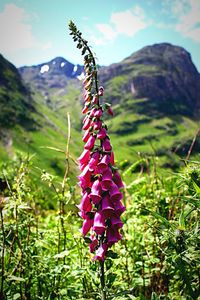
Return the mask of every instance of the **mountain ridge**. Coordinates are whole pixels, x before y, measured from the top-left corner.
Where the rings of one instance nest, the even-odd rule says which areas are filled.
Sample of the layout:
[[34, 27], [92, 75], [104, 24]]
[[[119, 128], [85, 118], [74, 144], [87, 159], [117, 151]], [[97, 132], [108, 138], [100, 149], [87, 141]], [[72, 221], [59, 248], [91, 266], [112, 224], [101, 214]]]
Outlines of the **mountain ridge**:
[[[120, 98], [120, 87], [122, 93], [126, 94], [135, 99], [144, 98], [149, 99], [148, 106], [150, 113], [157, 107], [157, 111], [164, 112], [172, 114], [177, 113], [181, 113], [191, 115], [199, 114], [200, 102], [200, 75], [197, 70], [191, 59], [191, 55], [182, 47], [172, 45], [168, 43], [162, 43], [160, 44], [155, 44], [151, 46], [147, 46], [129, 56], [120, 62], [111, 65], [100, 70], [100, 77], [105, 86], [115, 86], [115, 93], [110, 91], [111, 97], [114, 103]], [[118, 91], [115, 83], [117, 80], [118, 82]], [[115, 78], [115, 81], [113, 85], [113, 78]], [[122, 83], [120, 86], [120, 79]]]
[[[178, 63], [176, 50], [180, 54], [180, 48], [166, 44], [156, 46], [159, 55], [155, 54], [155, 47], [147, 46], [147, 50], [142, 50], [143, 56], [139, 61], [138, 54], [133, 54], [119, 63], [99, 68], [99, 83], [105, 87], [105, 92], [102, 102], [111, 102], [114, 110], [114, 117], [107, 120], [110, 135], [120, 168], [124, 168], [130, 165], [139, 157], [146, 157], [156, 154], [159, 158], [159, 166], [169, 168], [177, 168], [180, 164], [180, 158], [176, 155], [177, 151], [185, 158], [198, 126], [199, 90], [198, 86], [199, 74], [195, 69], [189, 55], [184, 54], [193, 72], [186, 72], [190, 69], [184, 67], [182, 75], [175, 69]], [[35, 153], [42, 169], [53, 170], [54, 174], [62, 175], [62, 158], [58, 158], [58, 154], [48, 153], [41, 148], [47, 146], [65, 149], [66, 135], [66, 115], [70, 112], [71, 120], [71, 154], [75, 157], [79, 156], [82, 148], [81, 133], [81, 123], [82, 119], [81, 110], [83, 98], [81, 81], [76, 77], [83, 74], [83, 66], [77, 67], [61, 57], [57, 57], [48, 62], [31, 67], [24, 67], [19, 69], [24, 85], [31, 91], [35, 106], [35, 111], [31, 113], [35, 131], [29, 131], [27, 126], [22, 128], [18, 124], [11, 129], [13, 144], [10, 153], [16, 149], [24, 152]], [[197, 137], [193, 152], [198, 153], [200, 144]], [[174, 95], [169, 96], [170, 86]], [[163, 56], [163, 46], [166, 50]], [[183, 91], [187, 91], [185, 97]]]
[[0, 119], [0, 126], [4, 128], [12, 126], [18, 123], [21, 124], [26, 123], [27, 126], [30, 120], [31, 122], [30, 116], [30, 112], [34, 110], [34, 105], [30, 90], [27, 87], [22, 80], [21, 76], [17, 68], [11, 63], [2, 56], [4, 55], [0, 55], [0, 71], [1, 69], [0, 76], [0, 112], [1, 110]]

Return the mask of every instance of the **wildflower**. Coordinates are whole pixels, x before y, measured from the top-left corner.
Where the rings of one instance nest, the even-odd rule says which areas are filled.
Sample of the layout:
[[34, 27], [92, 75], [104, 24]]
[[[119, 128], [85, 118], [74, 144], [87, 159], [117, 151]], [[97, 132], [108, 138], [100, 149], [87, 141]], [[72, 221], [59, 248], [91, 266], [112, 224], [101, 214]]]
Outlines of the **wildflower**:
[[98, 91], [98, 95], [101, 96], [103, 96], [104, 92], [104, 88], [101, 86], [100, 86]]
[[114, 115], [113, 111], [110, 105], [107, 110], [108, 114], [110, 114], [112, 117]]
[[123, 183], [119, 173], [115, 166], [114, 154], [112, 148], [107, 132], [107, 127], [103, 121], [103, 112], [108, 108], [102, 106], [99, 101], [99, 96], [103, 95], [104, 91], [103, 87], [99, 87], [98, 94], [91, 95], [92, 101], [90, 106], [86, 105], [82, 112], [87, 114], [83, 121], [83, 129], [85, 132], [82, 139], [85, 144], [83, 152], [79, 158], [81, 173], [78, 177], [79, 179], [79, 184], [83, 192], [81, 203], [77, 206], [80, 211], [79, 215], [84, 219], [81, 231], [84, 236], [90, 233], [90, 244], [89, 248], [91, 253], [96, 253], [92, 260], [104, 261], [108, 248], [121, 239], [120, 229], [122, 228], [123, 224], [120, 218], [125, 209], [121, 201], [123, 196], [120, 190], [123, 186]]

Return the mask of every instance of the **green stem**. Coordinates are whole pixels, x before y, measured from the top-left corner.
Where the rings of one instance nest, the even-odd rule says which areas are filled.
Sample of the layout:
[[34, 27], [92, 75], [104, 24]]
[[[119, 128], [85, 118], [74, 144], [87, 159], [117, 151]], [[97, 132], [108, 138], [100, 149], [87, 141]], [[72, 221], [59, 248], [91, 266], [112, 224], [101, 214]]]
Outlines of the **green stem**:
[[100, 261], [100, 271], [99, 269], [100, 273], [100, 277], [101, 289], [101, 300], [105, 300], [107, 299], [106, 295], [105, 284], [105, 278], [104, 265], [104, 261]]

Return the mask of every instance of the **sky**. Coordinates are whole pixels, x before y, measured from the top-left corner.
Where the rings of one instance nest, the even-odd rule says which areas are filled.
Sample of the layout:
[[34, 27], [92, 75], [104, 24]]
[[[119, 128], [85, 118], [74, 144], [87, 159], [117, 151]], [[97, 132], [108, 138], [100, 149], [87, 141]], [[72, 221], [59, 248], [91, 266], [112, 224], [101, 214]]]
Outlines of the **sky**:
[[0, 0], [0, 53], [17, 67], [28, 65], [33, 65], [47, 62], [55, 57], [60, 56], [75, 64], [83, 64], [82, 58], [80, 53], [69, 34], [68, 25], [69, 20], [73, 20], [82, 33], [84, 38], [88, 41], [97, 57], [97, 63], [101, 65], [108, 65], [122, 60], [143, 47], [151, 44], [166, 42], [183, 47], [191, 54], [194, 63], [200, 72], [200, 0], [84, 0]]

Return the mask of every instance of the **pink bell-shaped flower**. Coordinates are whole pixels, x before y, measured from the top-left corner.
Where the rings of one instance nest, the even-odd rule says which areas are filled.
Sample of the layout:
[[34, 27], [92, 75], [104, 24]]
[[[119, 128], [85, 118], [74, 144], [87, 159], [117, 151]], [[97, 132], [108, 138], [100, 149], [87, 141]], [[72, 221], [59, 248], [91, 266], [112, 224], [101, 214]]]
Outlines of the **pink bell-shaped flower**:
[[84, 101], [86, 102], [90, 102], [91, 98], [91, 94], [86, 91], [84, 95]]
[[86, 106], [82, 109], [82, 113], [85, 114], [88, 112], [88, 107]]
[[102, 235], [105, 231], [106, 228], [105, 223], [105, 217], [102, 211], [97, 211], [95, 214], [94, 219], [93, 228], [92, 228], [94, 232], [98, 235]]
[[109, 190], [110, 187], [112, 182], [112, 172], [110, 168], [108, 167], [103, 173], [102, 177], [102, 181], [101, 185], [103, 190]]
[[89, 170], [94, 171], [94, 170], [97, 165], [99, 161], [100, 153], [97, 151], [93, 153], [88, 165], [89, 165]]
[[83, 136], [82, 141], [86, 143], [88, 140], [91, 134], [90, 129], [86, 130]]
[[119, 189], [124, 187], [124, 185], [122, 181], [121, 177], [117, 169], [114, 173], [113, 180], [115, 182]]
[[107, 137], [107, 132], [105, 128], [101, 128], [97, 135], [97, 138], [100, 139], [105, 139], [106, 135]]
[[82, 199], [80, 204], [76, 206], [82, 211], [87, 212], [91, 211], [92, 207], [92, 205], [90, 199], [90, 198], [87, 192], [84, 192]]
[[91, 187], [91, 170], [90, 172], [89, 167], [87, 164], [86, 166], [82, 172], [78, 177], [80, 185], [82, 189], [86, 189], [87, 187]]
[[98, 95], [94, 95], [92, 100], [92, 104], [97, 104], [99, 100], [99, 99]]
[[82, 172], [87, 165], [88, 164], [86, 164], [79, 164], [79, 167]]
[[119, 190], [118, 186], [113, 182], [112, 181], [110, 188], [110, 195], [111, 201], [115, 202], [116, 200], [116, 202], [122, 199], [122, 194]]
[[97, 109], [94, 114], [95, 117], [100, 118], [101, 117], [103, 113], [102, 109]]
[[113, 150], [111, 153], [110, 162], [112, 165], [115, 165], [114, 154]]
[[121, 201], [117, 201], [119, 202], [114, 202], [113, 205], [114, 206], [116, 215], [119, 216], [126, 210], [125, 206], [123, 205]]
[[94, 204], [98, 204], [101, 200], [102, 196], [101, 195], [102, 188], [101, 187], [101, 183], [99, 179], [97, 179], [93, 184], [91, 188], [91, 190], [90, 197], [92, 201]]
[[103, 141], [102, 145], [103, 151], [107, 152], [111, 151], [112, 148], [111, 147], [109, 138], [105, 138]]
[[90, 151], [88, 149], [84, 149], [84, 150], [78, 159], [78, 160], [80, 164], [84, 164], [88, 163], [88, 162], [90, 158]]
[[106, 219], [111, 217], [115, 212], [115, 210], [111, 203], [108, 195], [105, 195], [102, 199], [102, 211]]
[[102, 126], [102, 121], [98, 120], [97, 120], [92, 123], [94, 130], [99, 130]]
[[110, 105], [107, 110], [108, 114], [110, 114], [112, 117], [114, 115], [113, 111]]
[[89, 246], [90, 252], [93, 253], [96, 249], [98, 245], [98, 241], [95, 235], [93, 234], [90, 236], [91, 242]]
[[95, 112], [98, 110], [96, 108], [92, 108], [92, 110], [90, 112], [90, 117], [94, 117], [95, 116]]
[[82, 128], [84, 129], [82, 130], [86, 130], [90, 127], [91, 121], [91, 120], [88, 116], [85, 120], [84, 118], [84, 124]]
[[103, 260], [105, 260], [105, 256], [108, 248], [108, 245], [105, 243], [101, 244], [103, 245], [99, 245], [101, 246], [97, 249], [96, 254], [93, 258], [93, 260], [105, 261]]
[[88, 140], [84, 147], [86, 149], [87, 149], [91, 150], [94, 146], [96, 138], [94, 135], [91, 135]]
[[110, 244], [110, 246], [119, 241], [122, 237], [118, 230], [119, 229], [117, 229], [110, 227], [111, 228], [107, 228], [107, 241], [109, 246]]
[[102, 172], [105, 171], [108, 167], [108, 165], [110, 161], [110, 155], [106, 154], [102, 157], [102, 158], [100, 162], [98, 164], [98, 169], [100, 173], [104, 173]]
[[101, 85], [99, 88], [98, 94], [99, 96], [103, 96], [104, 93], [104, 89]]
[[120, 218], [113, 215], [114, 216], [110, 216], [112, 217], [110, 218], [112, 226], [110, 227], [117, 229], [119, 229], [123, 227], [123, 223], [120, 219]]
[[94, 220], [93, 217], [92, 217], [89, 215], [87, 215], [86, 219], [84, 221], [81, 229], [81, 233], [85, 236], [89, 231], [93, 225]]

